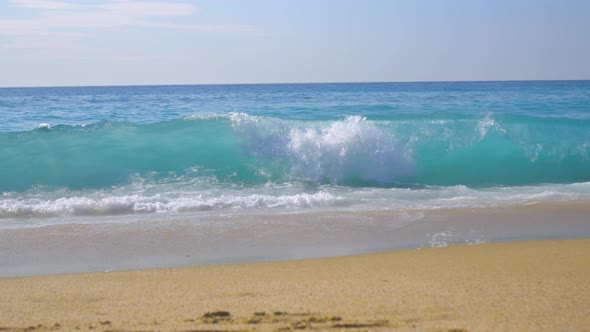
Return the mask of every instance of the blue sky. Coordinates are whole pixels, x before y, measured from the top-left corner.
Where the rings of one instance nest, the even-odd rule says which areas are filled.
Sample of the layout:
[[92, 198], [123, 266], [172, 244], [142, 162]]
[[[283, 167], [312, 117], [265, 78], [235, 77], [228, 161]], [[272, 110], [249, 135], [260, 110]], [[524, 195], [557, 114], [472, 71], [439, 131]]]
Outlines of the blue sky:
[[590, 79], [590, 1], [476, 0], [196, 0], [102, 0], [80, 1], [56, 0], [6, 0], [0, 2], [0, 86], [172, 84], [377, 81], [498, 80], [561, 79]]

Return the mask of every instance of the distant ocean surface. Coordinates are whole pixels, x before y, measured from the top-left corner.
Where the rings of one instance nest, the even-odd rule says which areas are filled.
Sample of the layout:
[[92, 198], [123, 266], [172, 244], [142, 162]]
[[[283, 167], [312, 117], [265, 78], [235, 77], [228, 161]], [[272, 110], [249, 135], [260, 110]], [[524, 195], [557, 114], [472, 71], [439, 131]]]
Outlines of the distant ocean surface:
[[185, 214], [278, 214], [317, 211], [357, 211], [492, 207], [590, 199], [590, 81], [528, 81], [524, 82], [470, 82], [150, 86], [105, 87], [1, 88], [0, 98], [0, 228], [22, 228], [78, 222], [83, 216], [86, 223], [94, 217], [133, 215], [137, 217], [158, 214], [160, 218]]

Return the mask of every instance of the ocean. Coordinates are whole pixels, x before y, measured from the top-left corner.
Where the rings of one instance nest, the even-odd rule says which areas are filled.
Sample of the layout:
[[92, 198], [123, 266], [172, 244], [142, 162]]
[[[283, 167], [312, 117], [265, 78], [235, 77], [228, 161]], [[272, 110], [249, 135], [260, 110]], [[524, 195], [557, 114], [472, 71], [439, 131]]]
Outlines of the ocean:
[[590, 81], [517, 81], [511, 82], [458, 82], [217, 85], [15, 88], [0, 88], [0, 276], [6, 276], [303, 258], [464, 243], [590, 236]]

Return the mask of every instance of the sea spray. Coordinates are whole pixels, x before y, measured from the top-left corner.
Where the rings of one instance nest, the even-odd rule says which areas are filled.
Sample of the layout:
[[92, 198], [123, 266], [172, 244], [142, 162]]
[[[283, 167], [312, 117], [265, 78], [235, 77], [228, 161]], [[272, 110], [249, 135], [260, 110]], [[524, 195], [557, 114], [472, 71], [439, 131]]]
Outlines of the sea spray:
[[362, 186], [369, 184], [384, 186], [395, 184], [401, 178], [411, 176], [413, 172], [411, 156], [402, 148], [397, 146], [394, 134], [361, 116], [350, 116], [338, 121], [324, 121], [312, 122], [268, 120], [243, 114], [232, 114], [233, 126], [237, 136], [243, 138], [242, 145], [248, 154], [263, 160], [268, 160], [283, 165], [281, 177], [314, 183], [324, 183]]

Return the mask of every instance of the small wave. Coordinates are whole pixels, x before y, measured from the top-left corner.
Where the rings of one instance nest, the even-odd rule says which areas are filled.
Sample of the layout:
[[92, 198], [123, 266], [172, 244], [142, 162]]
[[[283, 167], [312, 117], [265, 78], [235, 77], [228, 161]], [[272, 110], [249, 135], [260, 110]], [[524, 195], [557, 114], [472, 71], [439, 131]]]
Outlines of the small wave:
[[37, 131], [51, 131], [51, 125], [47, 123], [41, 123], [34, 129]]

